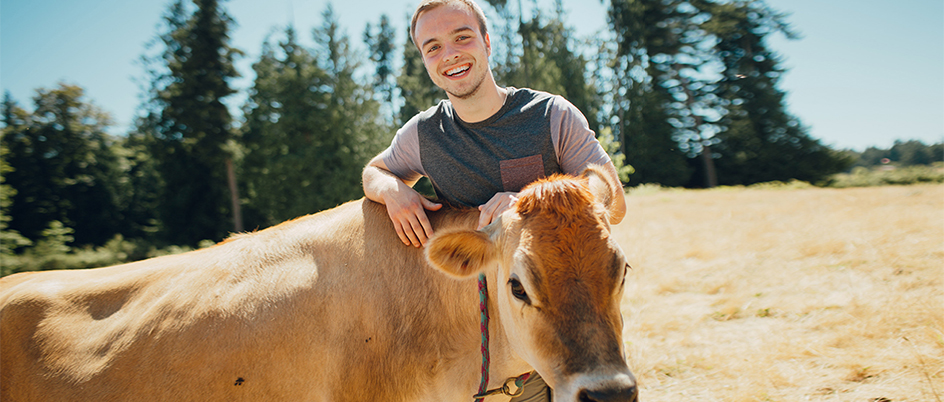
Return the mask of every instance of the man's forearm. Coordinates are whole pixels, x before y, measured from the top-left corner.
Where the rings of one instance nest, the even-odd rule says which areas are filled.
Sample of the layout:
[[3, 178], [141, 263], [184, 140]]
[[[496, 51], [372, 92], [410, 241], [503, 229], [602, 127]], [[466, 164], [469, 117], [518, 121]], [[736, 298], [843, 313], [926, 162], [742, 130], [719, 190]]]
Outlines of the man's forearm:
[[384, 203], [384, 194], [392, 190], [396, 189], [398, 178], [391, 173], [376, 166], [367, 165], [362, 174], [363, 188], [366, 198], [379, 203]]

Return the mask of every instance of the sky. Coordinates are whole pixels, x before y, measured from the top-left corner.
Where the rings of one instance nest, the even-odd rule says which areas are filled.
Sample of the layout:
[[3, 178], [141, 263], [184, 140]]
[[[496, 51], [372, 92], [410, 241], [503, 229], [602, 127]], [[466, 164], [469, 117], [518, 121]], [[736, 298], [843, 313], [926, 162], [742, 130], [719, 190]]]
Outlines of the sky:
[[[787, 70], [779, 86], [785, 91], [788, 111], [799, 117], [812, 136], [837, 149], [889, 148], [896, 140], [920, 140], [928, 144], [944, 141], [944, 0], [766, 0], [773, 9], [790, 14], [787, 19], [801, 39], [789, 40], [782, 35], [773, 35], [769, 46], [780, 55]], [[116, 125], [110, 130], [117, 135], [128, 131], [140, 103], [146, 78], [140, 58], [163, 29], [158, 25], [172, 0], [0, 0], [0, 86], [23, 107], [32, 110], [35, 89], [56, 87], [59, 81], [84, 87], [87, 99], [112, 115]], [[292, 22], [304, 44], [312, 45], [311, 30], [320, 25], [328, 0], [231, 0], [222, 2], [238, 25], [231, 31], [232, 45], [247, 53], [236, 65], [243, 77], [232, 83], [239, 94], [229, 102], [237, 110], [252, 80], [251, 64], [258, 59], [265, 38]], [[341, 26], [357, 50], [364, 51], [362, 36], [366, 23], [378, 24], [381, 14], [387, 13], [399, 36], [396, 43], [403, 43], [409, 16], [419, 0], [349, 0], [331, 2]], [[606, 6], [601, 0], [562, 0], [568, 24], [581, 37], [606, 34]], [[522, 0], [525, 9], [535, 6], [552, 12], [554, 0]]]

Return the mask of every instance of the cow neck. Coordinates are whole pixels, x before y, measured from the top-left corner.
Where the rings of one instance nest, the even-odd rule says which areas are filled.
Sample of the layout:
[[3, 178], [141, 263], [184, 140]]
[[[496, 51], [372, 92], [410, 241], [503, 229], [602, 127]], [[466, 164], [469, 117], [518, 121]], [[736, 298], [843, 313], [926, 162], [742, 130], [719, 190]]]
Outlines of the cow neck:
[[[484, 398], [491, 395], [502, 394], [512, 397], [516, 397], [522, 393], [524, 382], [530, 377], [531, 371], [515, 377], [511, 377], [505, 380], [502, 387], [488, 390], [490, 360], [489, 343], [489, 329], [488, 294], [487, 277], [483, 272], [478, 278], [479, 309], [480, 313], [481, 353], [482, 357], [481, 378], [478, 393], [473, 396], [476, 402], [482, 402]], [[510, 383], [516, 384], [516, 389], [513, 393], [510, 389]]]

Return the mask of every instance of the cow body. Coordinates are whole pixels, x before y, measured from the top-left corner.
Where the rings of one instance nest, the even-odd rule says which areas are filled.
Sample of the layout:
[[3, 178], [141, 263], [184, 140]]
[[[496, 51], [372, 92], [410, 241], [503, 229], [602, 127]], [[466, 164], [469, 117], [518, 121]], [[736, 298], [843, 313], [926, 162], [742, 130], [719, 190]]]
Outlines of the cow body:
[[[382, 205], [362, 200], [258, 232], [236, 236], [214, 247], [112, 267], [87, 270], [23, 273], [0, 279], [0, 400], [11, 401], [115, 400], [130, 401], [249, 401], [272, 400], [311, 401], [468, 401], [477, 389], [481, 362], [477, 281], [457, 279], [430, 268], [423, 251], [400, 244]], [[536, 365], [508, 334], [514, 334], [503, 314], [501, 269], [487, 271], [490, 286], [499, 296], [489, 298], [492, 364], [490, 388], [500, 387], [504, 379], [532, 370]], [[451, 210], [430, 215], [437, 232], [474, 234], [477, 212]], [[623, 365], [621, 340], [607, 348], [607, 367], [617, 360]], [[429, 246], [449, 255], [449, 241], [433, 242]], [[551, 349], [568, 348], [551, 339], [542, 347]], [[551, 382], [567, 376], [542, 372]], [[605, 378], [622, 375], [608, 368]], [[449, 263], [430, 257], [438, 267]], [[490, 266], [498, 262], [481, 258]]]

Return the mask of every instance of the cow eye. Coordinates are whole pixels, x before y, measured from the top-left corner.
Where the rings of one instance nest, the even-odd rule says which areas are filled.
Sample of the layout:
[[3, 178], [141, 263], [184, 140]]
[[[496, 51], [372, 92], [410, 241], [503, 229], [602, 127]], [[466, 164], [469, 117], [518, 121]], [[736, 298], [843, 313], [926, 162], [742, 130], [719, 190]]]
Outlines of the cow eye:
[[528, 304], [532, 303], [531, 302], [520, 281], [512, 277], [508, 282], [511, 287], [511, 291], [514, 297]]

